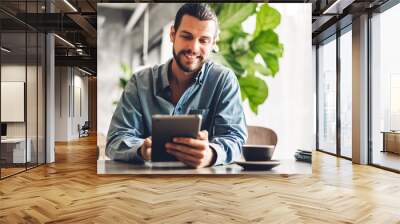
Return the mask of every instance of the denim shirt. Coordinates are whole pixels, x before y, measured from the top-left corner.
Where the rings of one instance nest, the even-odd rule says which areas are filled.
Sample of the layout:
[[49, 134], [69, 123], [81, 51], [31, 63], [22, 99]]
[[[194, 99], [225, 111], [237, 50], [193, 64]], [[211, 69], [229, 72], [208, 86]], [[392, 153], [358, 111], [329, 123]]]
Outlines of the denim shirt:
[[139, 151], [144, 139], [152, 135], [152, 115], [157, 114], [175, 115], [186, 114], [202, 114], [202, 121], [201, 130], [207, 130], [209, 134], [209, 146], [216, 151], [216, 160], [213, 165], [227, 164], [237, 160], [241, 157], [242, 145], [247, 141], [247, 130], [240, 95], [240, 88], [236, 76], [231, 70], [210, 61], [205, 62], [200, 70], [194, 77], [191, 84], [183, 94], [175, 106], [171, 102], [171, 91], [168, 79], [168, 72], [172, 59], [166, 63], [142, 70], [133, 75], [127, 84], [118, 104], [111, 121], [107, 137], [106, 153], [109, 158], [116, 160], [131, 161], [137, 163], [144, 163]]

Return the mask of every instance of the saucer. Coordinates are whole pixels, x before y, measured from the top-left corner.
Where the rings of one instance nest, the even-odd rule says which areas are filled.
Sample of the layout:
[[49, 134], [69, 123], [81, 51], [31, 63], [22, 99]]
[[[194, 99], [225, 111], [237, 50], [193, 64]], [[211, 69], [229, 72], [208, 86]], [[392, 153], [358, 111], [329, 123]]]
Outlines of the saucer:
[[278, 160], [270, 160], [268, 161], [236, 161], [235, 163], [241, 166], [245, 169], [250, 170], [269, 170], [281, 164], [280, 163]]

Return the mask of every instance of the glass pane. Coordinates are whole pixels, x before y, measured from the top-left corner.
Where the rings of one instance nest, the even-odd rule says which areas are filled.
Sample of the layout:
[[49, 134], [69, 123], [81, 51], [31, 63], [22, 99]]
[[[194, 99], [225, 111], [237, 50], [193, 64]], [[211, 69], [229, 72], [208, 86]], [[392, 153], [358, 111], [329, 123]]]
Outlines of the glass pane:
[[351, 158], [352, 156], [352, 34], [351, 30], [340, 37], [340, 66], [341, 70], [340, 87], [340, 113], [341, 127], [341, 155]]
[[46, 58], [45, 49], [45, 35], [40, 33], [38, 36], [39, 39], [38, 44], [38, 78], [37, 76], [38, 84], [38, 145], [38, 164], [42, 164], [45, 163], [45, 56]]
[[37, 77], [38, 69], [37, 65], [38, 61], [38, 56], [37, 58], [38, 50], [37, 48], [38, 44], [38, 37], [36, 32], [28, 32], [27, 35], [27, 49], [28, 47], [27, 54], [28, 52], [27, 59], [27, 92], [26, 97], [27, 109], [27, 134], [28, 150], [30, 147], [30, 154], [28, 153], [29, 158], [27, 164], [28, 168], [32, 167], [37, 165], [37, 134], [38, 130], [37, 117], [38, 113], [37, 109], [37, 89], [38, 91], [37, 82]]
[[[1, 177], [7, 176], [34, 166], [45, 161], [44, 141], [45, 125], [45, 76], [44, 72], [45, 58], [45, 36], [29, 28], [22, 22], [10, 17], [0, 11], [0, 27], [1, 53], [2, 57], [0, 62], [1, 68], [2, 105], [0, 109], [2, 113], [2, 143], [0, 146], [0, 167], [6, 167], [1, 172]], [[45, 0], [38, 1], [0, 1], [0, 7], [14, 15], [22, 20], [29, 19], [30, 23], [34, 24], [38, 21], [33, 21], [36, 17], [28, 17], [33, 13], [45, 13]]]
[[372, 163], [393, 169], [400, 170], [400, 77], [400, 64], [398, 60], [398, 52], [400, 52], [400, 45], [397, 43], [400, 38], [400, 34], [397, 29], [393, 29], [393, 27], [398, 27], [398, 21], [400, 21], [400, 4], [399, 4], [382, 13], [374, 15], [372, 19], [372, 53], [372, 81], [372, 136]]
[[3, 130], [1, 144], [2, 177], [8, 176], [21, 171], [25, 170], [26, 161], [30, 159], [30, 150], [26, 151], [26, 146], [30, 147], [26, 143], [25, 101], [26, 79], [26, 32], [21, 32], [19, 33], [1, 33], [1, 46], [7, 51], [1, 50], [1, 121], [3, 126]]
[[336, 153], [336, 41], [335, 39], [323, 45], [320, 45], [318, 49], [318, 64], [319, 68], [318, 72], [319, 76], [318, 85], [318, 107], [319, 119], [318, 124], [319, 130], [318, 128], [319, 134], [318, 132], [319, 149], [332, 153]]
[[[37, 138], [38, 126], [38, 106], [37, 108], [38, 100], [38, 40], [38, 33], [34, 30], [28, 29], [27, 33], [27, 92], [26, 97], [27, 109], [27, 139], [28, 147], [27, 149], [31, 151], [30, 156], [28, 160], [27, 167], [29, 168], [37, 166], [38, 154], [38, 142]], [[32, 17], [29, 15], [38, 13], [39, 9], [38, 1], [33, 1], [31, 2], [27, 2], [27, 7], [26, 11], [31, 18], [29, 19], [31, 24], [36, 24], [38, 19], [37, 15]]]

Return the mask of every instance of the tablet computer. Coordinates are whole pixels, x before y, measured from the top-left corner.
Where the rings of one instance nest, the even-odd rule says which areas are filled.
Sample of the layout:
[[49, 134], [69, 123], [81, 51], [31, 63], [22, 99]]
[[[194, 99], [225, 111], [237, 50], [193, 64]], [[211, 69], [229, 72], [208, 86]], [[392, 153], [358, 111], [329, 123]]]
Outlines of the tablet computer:
[[172, 155], [166, 152], [165, 145], [168, 142], [172, 142], [173, 137], [190, 137], [195, 138], [200, 130], [202, 117], [199, 115], [152, 115], [152, 145], [151, 162], [158, 162], [177, 161], [177, 159]]

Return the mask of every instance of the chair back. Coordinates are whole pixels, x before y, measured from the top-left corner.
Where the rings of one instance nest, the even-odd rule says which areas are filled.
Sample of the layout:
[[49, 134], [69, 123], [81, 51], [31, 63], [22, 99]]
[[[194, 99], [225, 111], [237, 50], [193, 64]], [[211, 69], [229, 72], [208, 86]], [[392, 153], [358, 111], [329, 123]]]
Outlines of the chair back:
[[272, 145], [276, 146], [278, 141], [278, 139], [277, 135], [272, 129], [263, 127], [253, 126], [247, 126], [248, 132], [248, 138], [246, 144], [251, 145]]
[[84, 126], [83, 124], [82, 129], [87, 129], [87, 131], [90, 127], [90, 125], [89, 121], [85, 121]]

